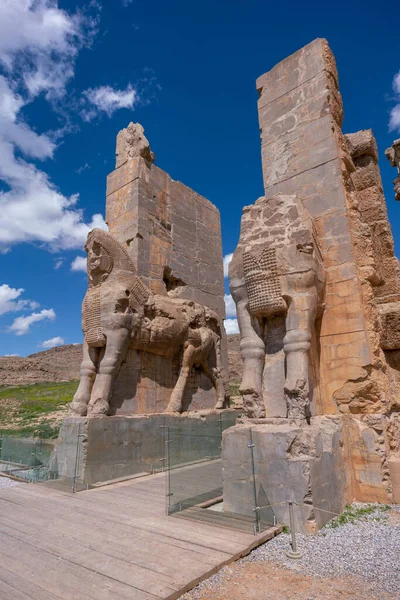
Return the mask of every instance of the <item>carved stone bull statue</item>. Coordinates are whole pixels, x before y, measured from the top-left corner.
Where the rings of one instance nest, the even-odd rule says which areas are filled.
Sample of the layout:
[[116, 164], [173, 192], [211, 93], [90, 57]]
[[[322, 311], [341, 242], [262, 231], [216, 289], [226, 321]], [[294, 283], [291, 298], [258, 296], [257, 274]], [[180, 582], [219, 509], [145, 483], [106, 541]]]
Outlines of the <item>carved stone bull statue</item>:
[[[199, 367], [210, 380], [216, 392], [217, 401], [215, 408], [223, 409], [227, 401], [226, 380], [221, 363], [220, 348], [220, 328], [217, 314], [207, 308], [188, 300], [153, 294], [136, 274], [134, 266], [125, 248], [110, 234], [97, 228], [89, 233], [85, 248], [88, 254], [87, 268], [89, 284], [82, 306], [84, 342], [80, 381], [78, 389], [71, 404], [72, 413], [78, 415], [106, 415], [109, 411], [113, 385], [129, 348], [135, 349], [171, 358], [181, 352], [182, 360], [179, 377], [173, 390], [166, 411], [171, 412], [181, 412], [184, 392], [193, 366]], [[214, 352], [214, 366], [210, 367], [209, 359]]]
[[266, 417], [266, 409], [263, 394], [263, 378], [267, 344], [273, 344], [279, 351], [283, 345], [285, 360], [285, 372], [284, 395], [288, 417], [305, 419], [310, 417], [308, 358], [317, 310], [322, 308], [325, 274], [317, 237], [311, 217], [297, 197], [278, 194], [270, 198], [261, 197], [254, 205], [243, 208], [240, 239], [229, 267], [229, 277], [231, 293], [237, 308], [237, 315], [240, 332], [240, 345], [244, 366], [240, 390], [245, 411], [249, 417]]

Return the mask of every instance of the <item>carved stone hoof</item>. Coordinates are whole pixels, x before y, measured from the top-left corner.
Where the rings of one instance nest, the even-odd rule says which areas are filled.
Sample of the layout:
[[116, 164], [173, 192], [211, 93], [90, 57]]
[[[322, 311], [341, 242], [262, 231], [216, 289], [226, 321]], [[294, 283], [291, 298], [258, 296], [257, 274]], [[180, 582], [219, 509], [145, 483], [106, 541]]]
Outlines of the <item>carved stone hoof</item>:
[[88, 411], [88, 407], [86, 403], [81, 401], [77, 400], [74, 399], [70, 405], [70, 413], [76, 416], [80, 416], [82, 417], [86, 416]]
[[179, 404], [173, 403], [169, 403], [167, 407], [164, 412], [171, 413], [176, 413], [180, 414], [182, 411], [182, 409], [180, 403]]
[[214, 408], [218, 410], [224, 409], [225, 405], [225, 399], [220, 399], [222, 400], [218, 400]]
[[109, 404], [103, 400], [102, 399], [98, 399], [93, 402], [93, 403], [89, 405], [88, 410], [88, 415], [91, 416], [98, 416], [107, 415], [109, 410]]
[[266, 414], [265, 406], [262, 398], [256, 391], [246, 390], [246, 392], [242, 393], [243, 407], [245, 413], [248, 418], [265, 418]]

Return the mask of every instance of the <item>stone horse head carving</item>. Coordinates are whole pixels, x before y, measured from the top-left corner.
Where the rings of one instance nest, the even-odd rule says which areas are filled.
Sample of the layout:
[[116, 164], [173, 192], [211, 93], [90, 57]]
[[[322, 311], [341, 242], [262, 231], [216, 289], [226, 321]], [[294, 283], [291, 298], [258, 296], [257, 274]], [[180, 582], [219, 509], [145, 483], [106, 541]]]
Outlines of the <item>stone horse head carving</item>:
[[[264, 369], [266, 362], [266, 349], [270, 349], [270, 354], [276, 354], [283, 350], [285, 371], [283, 395], [286, 403], [286, 416], [301, 418], [310, 418], [308, 359], [314, 323], [318, 308], [322, 309], [325, 275], [318, 240], [311, 217], [297, 197], [279, 194], [271, 198], [261, 197], [253, 206], [245, 207], [242, 219], [240, 240], [229, 268], [230, 289], [236, 304], [241, 340], [240, 346], [244, 365], [243, 377], [240, 389], [246, 414], [251, 417], [266, 417]], [[276, 386], [270, 385], [276, 395]]]
[[[153, 294], [136, 273], [134, 266], [125, 248], [110, 234], [99, 229], [95, 229], [89, 233], [85, 248], [87, 252], [88, 288], [82, 307], [82, 327], [84, 335], [84, 344], [80, 383], [71, 405], [72, 412], [80, 416], [108, 414], [114, 383], [129, 348], [169, 357], [182, 353], [182, 361], [180, 373], [169, 402], [168, 411], [178, 412], [182, 410], [183, 396], [193, 365], [199, 366], [210, 379], [216, 391], [217, 401], [216, 408], [223, 408], [227, 400], [226, 381], [221, 364], [220, 347], [221, 334], [218, 317], [214, 312], [207, 308], [188, 300]], [[214, 366], [210, 368], [209, 359], [212, 352], [215, 356]]]

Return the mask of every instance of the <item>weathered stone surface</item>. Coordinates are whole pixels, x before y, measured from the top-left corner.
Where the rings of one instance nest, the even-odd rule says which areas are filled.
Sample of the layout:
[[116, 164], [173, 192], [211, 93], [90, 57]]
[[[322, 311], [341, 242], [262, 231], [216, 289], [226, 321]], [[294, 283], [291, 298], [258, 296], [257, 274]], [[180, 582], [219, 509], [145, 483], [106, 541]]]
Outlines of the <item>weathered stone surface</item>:
[[[180, 428], [187, 433], [180, 438], [180, 445], [174, 444], [170, 445], [171, 460], [174, 461], [174, 452], [178, 451], [190, 461], [192, 456], [198, 454], [198, 445], [204, 443], [204, 437], [199, 434], [204, 426], [204, 433], [208, 433], [213, 424], [219, 424], [220, 412], [211, 410], [195, 413], [188, 413], [182, 416], [166, 414], [119, 416], [90, 419], [86, 417], [68, 417], [63, 422], [52, 461], [53, 469], [62, 477], [70, 479], [77, 477], [81, 483], [89, 485], [142, 473], [150, 473], [163, 470], [166, 466], [161, 459], [166, 458], [165, 449], [165, 426], [173, 428], [174, 433]], [[237, 417], [237, 411], [227, 409], [224, 413], [224, 424], [234, 424]], [[191, 424], [198, 436], [190, 436]], [[79, 450], [77, 453], [77, 443], [79, 443]], [[82, 436], [78, 441], [78, 433]], [[77, 467], [74, 466], [78, 457]]]
[[389, 161], [391, 165], [397, 169], [399, 176], [394, 180], [393, 185], [394, 183], [395, 199], [400, 201], [400, 139], [395, 140], [390, 148], [386, 149], [385, 154]]
[[[325, 497], [326, 474], [330, 473], [338, 491], [327, 488], [328, 496], [337, 497], [337, 512], [349, 500], [388, 502], [395, 494], [399, 452], [400, 364], [398, 345], [400, 340], [400, 276], [379, 172], [377, 147], [371, 129], [344, 136], [340, 129], [343, 113], [334, 58], [325, 40], [316, 40], [277, 65], [257, 81], [265, 196], [243, 210], [240, 240], [230, 266], [230, 286], [237, 308], [244, 368], [241, 390], [246, 415], [252, 419], [253, 437], [262, 436], [266, 457], [259, 476], [267, 482], [264, 493], [272, 503], [277, 498], [304, 503], [303, 524], [307, 522], [308, 492], [315, 499]], [[317, 445], [313, 417], [310, 425], [261, 418], [265, 416], [285, 416], [283, 397], [291, 417], [343, 413], [333, 421], [341, 432], [340, 456], [328, 452], [320, 462], [313, 462]], [[228, 495], [236, 509], [244, 501], [242, 486], [249, 484], [249, 475], [235, 475], [229, 443], [238, 445], [238, 465], [244, 459], [241, 436], [246, 436], [249, 425], [231, 430], [226, 437], [226, 466]], [[299, 284], [287, 289], [284, 279], [296, 263], [290, 248], [296, 238], [295, 223], [300, 213], [302, 224], [314, 246], [313, 251], [321, 268], [300, 266]], [[303, 436], [309, 444], [304, 452], [309, 462], [291, 464], [292, 457], [281, 449], [291, 447], [291, 439], [304, 448]], [[386, 153], [393, 166], [400, 166], [400, 140]], [[292, 372], [303, 372], [292, 390], [287, 384]], [[343, 486], [336, 479], [338, 469], [344, 471], [349, 483]], [[297, 240], [296, 251], [305, 250]], [[255, 257], [249, 262], [246, 258], [252, 251]], [[274, 257], [263, 255], [273, 249]]]
[[[254, 496], [251, 492], [253, 481], [252, 463], [249, 449], [250, 429], [254, 446], [255, 477], [257, 494], [256, 502], [262, 519], [263, 513], [274, 512], [278, 523], [289, 524], [288, 501], [295, 502], [297, 529], [312, 534], [332, 518], [332, 513], [340, 513], [349, 499], [349, 484], [346, 470], [342, 419], [338, 417], [314, 417], [306, 428], [300, 423], [284, 419], [264, 419], [265, 424], [243, 423], [223, 432], [223, 474], [224, 506], [226, 510], [246, 514], [254, 512]], [[273, 508], [264, 508], [269, 503]]]
[[154, 162], [155, 156], [151, 149], [148, 141], [144, 134], [144, 130], [141, 124], [131, 122], [126, 129], [121, 130], [118, 134], [117, 138], [116, 157], [116, 168], [117, 168], [123, 165], [133, 158], [142, 157], [150, 162]]
[[213, 204], [154, 165], [154, 157], [141, 125], [132, 123], [117, 136], [117, 168], [107, 179], [106, 219], [110, 233], [95, 232], [88, 242], [89, 260], [89, 288], [84, 305], [84, 329], [86, 342], [81, 374], [81, 383], [72, 406], [76, 414], [85, 415], [88, 405], [91, 414], [123, 414], [160, 412], [166, 409], [175, 410], [210, 408], [215, 405], [215, 387], [220, 407], [224, 406], [227, 386], [227, 364], [226, 337], [223, 325], [225, 314], [221, 233], [219, 211]]
[[[206, 307], [184, 299], [152, 293], [139, 277], [125, 248], [110, 234], [95, 228], [88, 236], [86, 247], [89, 285], [82, 307], [84, 343], [80, 383], [71, 406], [72, 413], [81, 416], [115, 413], [117, 408], [118, 390], [123, 380], [117, 381], [122, 364], [127, 362], [128, 349], [164, 357], [178, 368], [178, 376], [173, 385], [167, 408], [171, 412], [181, 412], [187, 409], [184, 396], [192, 370], [195, 366], [207, 376], [215, 389], [217, 402], [216, 408], [224, 408], [227, 394], [226, 387], [227, 382], [221, 362], [221, 333], [218, 315]], [[137, 370], [130, 360], [128, 365], [135, 374], [145, 378], [144, 369]], [[147, 374], [154, 379], [161, 376], [160, 370]]]
[[[241, 332], [241, 349], [244, 362], [244, 369], [241, 388], [246, 414], [250, 417], [275, 416], [296, 416], [300, 418], [308, 418], [310, 414], [308, 352], [310, 345], [315, 317], [324, 292], [325, 272], [320, 253], [318, 238], [312, 219], [297, 197], [279, 194], [269, 199], [261, 198], [252, 206], [243, 211], [240, 240], [229, 267], [229, 276], [231, 292], [237, 306], [238, 319]], [[278, 379], [284, 386], [279, 390], [276, 383]], [[285, 376], [285, 359], [287, 367]]]

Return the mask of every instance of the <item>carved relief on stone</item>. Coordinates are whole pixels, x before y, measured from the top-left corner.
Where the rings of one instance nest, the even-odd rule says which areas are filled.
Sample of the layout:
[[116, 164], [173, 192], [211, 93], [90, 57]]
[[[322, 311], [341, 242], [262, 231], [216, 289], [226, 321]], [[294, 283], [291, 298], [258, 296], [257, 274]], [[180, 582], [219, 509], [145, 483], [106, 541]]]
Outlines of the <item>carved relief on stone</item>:
[[240, 389], [243, 399], [244, 410], [249, 417], [267, 417], [266, 401], [263, 395], [263, 378], [267, 346], [273, 337], [275, 350], [283, 349], [285, 357], [285, 380], [283, 392], [286, 404], [286, 416], [294, 418], [310, 418], [308, 359], [314, 323], [318, 309], [322, 310], [325, 276], [325, 272], [313, 220], [297, 197], [278, 194], [270, 198], [262, 197], [253, 205], [244, 210], [240, 240], [229, 268], [229, 276], [231, 292], [236, 304], [241, 340], [241, 351], [244, 364], [243, 377]]
[[286, 312], [286, 304], [282, 297], [280, 281], [278, 274], [276, 256], [276, 248], [265, 248], [261, 251], [252, 251], [244, 252], [243, 257], [243, 266], [249, 302], [249, 310], [255, 316], [269, 314], [280, 314]]
[[82, 307], [82, 324], [84, 336], [84, 344], [80, 383], [71, 405], [71, 411], [79, 416], [108, 414], [115, 380], [129, 348], [167, 357], [182, 356], [180, 373], [172, 393], [167, 410], [181, 412], [184, 392], [192, 369], [195, 365], [209, 378], [216, 392], [217, 399], [216, 408], [224, 408], [227, 400], [227, 382], [221, 365], [220, 326], [217, 314], [209, 309], [192, 301], [153, 294], [136, 274], [133, 264], [124, 247], [110, 234], [95, 228], [89, 235], [85, 248], [88, 253], [88, 274], [89, 286]]

